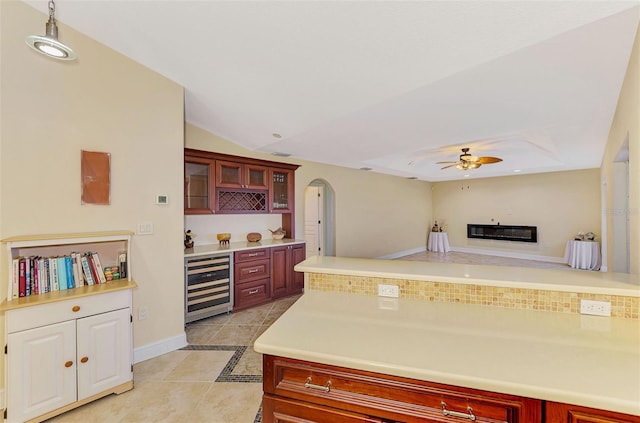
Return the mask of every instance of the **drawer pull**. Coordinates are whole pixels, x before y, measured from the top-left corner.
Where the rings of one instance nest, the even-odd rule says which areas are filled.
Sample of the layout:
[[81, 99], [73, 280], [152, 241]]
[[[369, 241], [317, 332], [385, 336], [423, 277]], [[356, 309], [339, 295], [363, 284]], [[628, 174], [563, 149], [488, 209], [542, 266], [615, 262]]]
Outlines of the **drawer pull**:
[[308, 377], [304, 385], [305, 388], [319, 390], [324, 392], [329, 393], [331, 388], [331, 381], [327, 382], [326, 386], [316, 385], [318, 384], [312, 384], [312, 378]]
[[68, 361], [65, 363], [65, 367], [68, 368], [72, 366], [73, 365], [73, 361]]
[[255, 257], [259, 255], [258, 253], [250, 253], [246, 256], [251, 257]]
[[454, 411], [451, 411], [446, 408], [446, 404], [443, 400], [441, 403], [442, 408], [442, 412], [444, 416], [449, 416], [461, 418], [466, 419], [473, 421], [476, 421], [476, 417], [473, 413], [473, 411], [471, 407], [467, 407], [467, 413], [458, 412]]
[[252, 269], [247, 272], [250, 274], [259, 272], [259, 269]]
[[248, 294], [251, 295], [253, 295], [259, 293], [259, 289], [253, 289], [255, 290], [250, 290]]
[[73, 312], [77, 312], [80, 311], [80, 306], [76, 305], [77, 306], [73, 306], [72, 309]]
[[89, 358], [88, 360], [88, 357], [84, 356], [86, 357], [82, 357], [80, 361], [82, 362], [80, 363], [84, 363], [88, 362]]

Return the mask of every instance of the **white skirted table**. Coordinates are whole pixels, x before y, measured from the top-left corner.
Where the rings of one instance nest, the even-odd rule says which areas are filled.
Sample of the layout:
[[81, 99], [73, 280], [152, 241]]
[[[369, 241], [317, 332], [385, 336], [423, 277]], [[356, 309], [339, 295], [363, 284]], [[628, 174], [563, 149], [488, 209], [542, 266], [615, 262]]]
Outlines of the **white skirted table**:
[[446, 232], [430, 232], [427, 249], [434, 252], [447, 252], [451, 250], [449, 244], [448, 237]]
[[574, 268], [588, 270], [599, 270], [601, 265], [601, 256], [599, 243], [595, 241], [587, 241], [569, 240], [566, 245], [564, 261]]

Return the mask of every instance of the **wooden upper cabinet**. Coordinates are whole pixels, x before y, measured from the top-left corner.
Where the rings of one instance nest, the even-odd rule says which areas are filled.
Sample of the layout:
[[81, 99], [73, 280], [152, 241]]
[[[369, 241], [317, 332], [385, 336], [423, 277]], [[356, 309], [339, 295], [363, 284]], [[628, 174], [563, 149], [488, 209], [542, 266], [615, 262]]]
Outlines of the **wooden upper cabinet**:
[[216, 160], [216, 187], [256, 189], [264, 190], [268, 189], [268, 182], [267, 178], [268, 172], [268, 168], [264, 166], [227, 161]]
[[210, 214], [214, 213], [214, 198], [215, 194], [214, 175], [214, 168], [213, 163], [205, 159], [194, 157], [185, 157], [184, 188], [184, 208], [185, 214]]
[[269, 171], [269, 175], [271, 184], [270, 195], [270, 212], [275, 213], [288, 212], [292, 212], [294, 208], [294, 186], [293, 179], [294, 171], [287, 169], [271, 168]]

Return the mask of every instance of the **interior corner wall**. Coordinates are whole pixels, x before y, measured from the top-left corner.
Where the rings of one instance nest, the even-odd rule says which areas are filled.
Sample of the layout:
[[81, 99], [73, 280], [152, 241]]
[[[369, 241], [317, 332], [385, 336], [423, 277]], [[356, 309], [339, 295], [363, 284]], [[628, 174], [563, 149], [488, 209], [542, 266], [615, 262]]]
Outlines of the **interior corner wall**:
[[[559, 259], [563, 257], [567, 240], [573, 239], [577, 232], [594, 232], [600, 238], [599, 230], [601, 222], [599, 169], [573, 171], [474, 179], [434, 183], [433, 188], [434, 217], [440, 225], [445, 225], [451, 247], [488, 253], [504, 252], [515, 253], [533, 258], [550, 259]], [[472, 239], [467, 238], [467, 223], [537, 226], [538, 243], [530, 243], [511, 241]]]
[[[357, 257], [374, 258], [426, 247], [427, 232], [431, 221], [431, 184], [426, 182], [297, 159], [278, 157], [245, 149], [194, 125], [185, 124], [185, 145], [190, 148], [302, 165], [295, 173], [296, 234], [301, 238], [304, 231], [304, 190], [313, 180], [323, 179], [331, 185], [335, 194], [335, 223], [336, 255], [344, 257]], [[226, 227], [233, 227], [240, 237], [245, 236], [247, 232], [262, 231], [254, 225], [265, 224], [268, 215], [218, 215], [214, 216], [187, 216], [184, 223], [197, 234], [196, 240], [206, 238], [208, 243], [215, 242], [215, 230]]]
[[[0, 237], [39, 234], [124, 230], [135, 231], [139, 222], [153, 222], [153, 235], [133, 236], [131, 259], [132, 274], [139, 287], [133, 290], [135, 317], [139, 306], [148, 307], [148, 318], [142, 321], [134, 317], [134, 348], [184, 335], [183, 280], [183, 195], [184, 93], [182, 87], [65, 25], [58, 21], [61, 39], [78, 53], [78, 61], [64, 62], [51, 59], [28, 48], [24, 41], [26, 35], [43, 32], [47, 16], [21, 1], [0, 1], [1, 20], [0, 117], [0, 193], [2, 209], [0, 215]], [[81, 205], [80, 159], [82, 150], [108, 152], [111, 156], [111, 204], [105, 206]], [[0, 295], [4, 300], [7, 290], [7, 271], [0, 273]], [[156, 194], [168, 195], [169, 205], [155, 205]]]
[[[640, 274], [640, 25], [637, 30], [634, 44], [609, 134], [601, 168], [601, 179], [607, 182], [606, 189], [606, 223], [608, 229], [613, 227], [613, 215], [617, 213], [627, 214], [629, 219], [629, 228], [630, 274]], [[628, 202], [629, 206], [627, 210], [615, 210], [613, 200], [613, 189], [612, 184], [614, 172], [614, 162], [616, 157], [628, 136], [629, 158], [628, 170], [629, 182], [629, 195]], [[612, 230], [609, 229], [606, 242], [608, 251], [607, 264], [609, 269], [613, 268], [614, 257], [616, 253]], [[640, 22], [640, 8], [637, 9]]]

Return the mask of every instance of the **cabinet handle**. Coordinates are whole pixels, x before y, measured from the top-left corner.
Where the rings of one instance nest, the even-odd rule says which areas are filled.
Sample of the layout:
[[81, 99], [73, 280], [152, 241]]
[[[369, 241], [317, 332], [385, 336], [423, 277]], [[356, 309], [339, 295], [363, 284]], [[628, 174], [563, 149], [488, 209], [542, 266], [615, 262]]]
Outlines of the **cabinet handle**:
[[65, 367], [68, 368], [72, 366], [73, 365], [73, 361], [68, 361], [65, 363]]
[[259, 291], [259, 289], [253, 289], [255, 290], [250, 290], [248, 294], [250, 295], [257, 294]]
[[77, 306], [73, 306], [72, 309], [73, 312], [77, 312], [80, 311], [80, 306], [76, 305]]
[[82, 357], [80, 361], [82, 362], [80, 363], [85, 363], [89, 361], [88, 357], [84, 356], [86, 357]]
[[312, 384], [312, 378], [308, 377], [304, 385], [305, 388], [319, 390], [324, 392], [329, 393], [331, 388], [331, 381], [327, 382], [326, 386], [316, 385], [318, 384]]
[[258, 256], [258, 253], [250, 253], [246, 256], [250, 257], [254, 257]]
[[259, 272], [259, 269], [252, 269], [247, 272], [250, 273], [250, 274]]
[[461, 418], [466, 419], [473, 421], [476, 421], [476, 417], [473, 413], [472, 407], [468, 406], [467, 409], [467, 413], [458, 412], [454, 411], [451, 411], [446, 408], [446, 404], [443, 400], [441, 403], [442, 408], [442, 412], [444, 416], [449, 416]]

